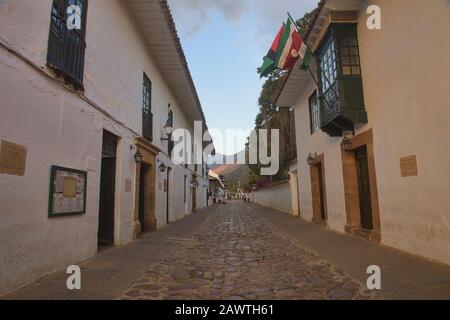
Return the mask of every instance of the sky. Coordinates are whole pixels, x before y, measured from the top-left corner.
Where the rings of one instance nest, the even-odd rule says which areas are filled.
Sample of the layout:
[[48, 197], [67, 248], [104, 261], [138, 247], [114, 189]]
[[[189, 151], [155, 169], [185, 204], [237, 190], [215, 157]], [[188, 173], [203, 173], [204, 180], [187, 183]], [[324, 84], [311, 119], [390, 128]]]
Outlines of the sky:
[[256, 72], [273, 41], [281, 25], [287, 18], [288, 10], [295, 20], [316, 7], [318, 0], [168, 0], [196, 88], [218, 153], [231, 155], [243, 150], [245, 146], [245, 135], [226, 134], [226, 130], [240, 129], [250, 132], [254, 127], [255, 117], [259, 110], [258, 99], [263, 81]]

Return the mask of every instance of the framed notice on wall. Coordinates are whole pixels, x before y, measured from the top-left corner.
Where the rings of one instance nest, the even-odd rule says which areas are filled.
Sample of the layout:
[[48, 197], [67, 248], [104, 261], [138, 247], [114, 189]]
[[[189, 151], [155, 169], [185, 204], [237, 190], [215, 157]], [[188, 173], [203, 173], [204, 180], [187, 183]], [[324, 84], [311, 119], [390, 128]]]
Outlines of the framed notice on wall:
[[49, 218], [73, 215], [81, 215], [86, 213], [87, 185], [87, 173], [88, 172], [54, 166], [51, 167], [49, 206]]

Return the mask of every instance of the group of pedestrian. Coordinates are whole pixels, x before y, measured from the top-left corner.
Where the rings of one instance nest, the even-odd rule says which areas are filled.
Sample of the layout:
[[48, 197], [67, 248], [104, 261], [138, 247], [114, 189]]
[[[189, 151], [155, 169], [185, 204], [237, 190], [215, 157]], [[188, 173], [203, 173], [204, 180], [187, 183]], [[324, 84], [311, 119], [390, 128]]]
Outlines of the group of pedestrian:
[[242, 196], [242, 200], [243, 199], [245, 203], [250, 203], [250, 195], [248, 193], [244, 193]]

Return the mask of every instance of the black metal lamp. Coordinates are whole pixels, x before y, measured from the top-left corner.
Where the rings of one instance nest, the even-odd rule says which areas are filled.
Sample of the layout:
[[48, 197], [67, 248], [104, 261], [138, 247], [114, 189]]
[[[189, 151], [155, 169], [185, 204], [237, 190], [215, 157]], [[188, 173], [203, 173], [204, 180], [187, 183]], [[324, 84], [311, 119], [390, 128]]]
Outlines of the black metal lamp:
[[160, 164], [158, 168], [159, 168], [160, 172], [164, 173], [166, 171], [167, 167], [164, 162], [160, 161]]
[[346, 136], [341, 143], [341, 145], [346, 152], [350, 152], [352, 150], [353, 146], [352, 141]]
[[190, 183], [191, 188], [195, 188], [194, 189], [198, 187], [199, 185], [198, 181], [196, 179], [192, 179]]
[[138, 149], [134, 155], [135, 162], [136, 164], [140, 164], [143, 160], [143, 156], [141, 152]]
[[173, 126], [170, 119], [169, 119], [165, 125], [164, 128], [164, 130], [167, 136], [170, 137], [172, 135], [173, 131]]
[[310, 153], [307, 159], [307, 162], [309, 166], [312, 166], [314, 163], [314, 155], [311, 153]]

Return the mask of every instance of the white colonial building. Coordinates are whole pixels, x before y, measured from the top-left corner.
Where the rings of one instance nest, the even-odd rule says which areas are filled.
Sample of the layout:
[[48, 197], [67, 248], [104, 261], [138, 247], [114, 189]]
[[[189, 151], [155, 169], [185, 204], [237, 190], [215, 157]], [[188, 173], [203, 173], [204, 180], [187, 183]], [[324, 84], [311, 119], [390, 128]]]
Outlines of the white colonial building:
[[208, 181], [206, 164], [190, 165], [175, 165], [170, 157], [174, 144], [167, 135], [174, 129], [185, 128], [193, 135], [195, 121], [200, 121], [206, 131], [205, 118], [195, 89], [167, 2], [163, 0], [118, 0], [98, 1], [76, 0], [12, 0], [0, 2], [0, 259], [0, 295], [32, 282], [44, 275], [80, 262], [97, 254], [100, 245], [123, 245], [140, 236], [143, 231], [151, 231], [178, 220], [207, 204]]
[[[450, 264], [450, 198], [449, 177], [450, 142], [449, 138], [450, 64], [448, 57], [450, 50], [450, 3], [445, 0], [426, 1], [340, 0], [321, 0], [306, 40], [317, 59], [311, 73], [302, 71], [298, 65], [286, 80], [278, 98], [277, 105], [287, 107], [294, 106], [295, 110], [298, 162], [291, 172], [298, 183], [300, 216], [334, 230], [347, 233], [444, 263]], [[381, 15], [381, 29], [368, 29], [367, 22], [377, 10]]]

